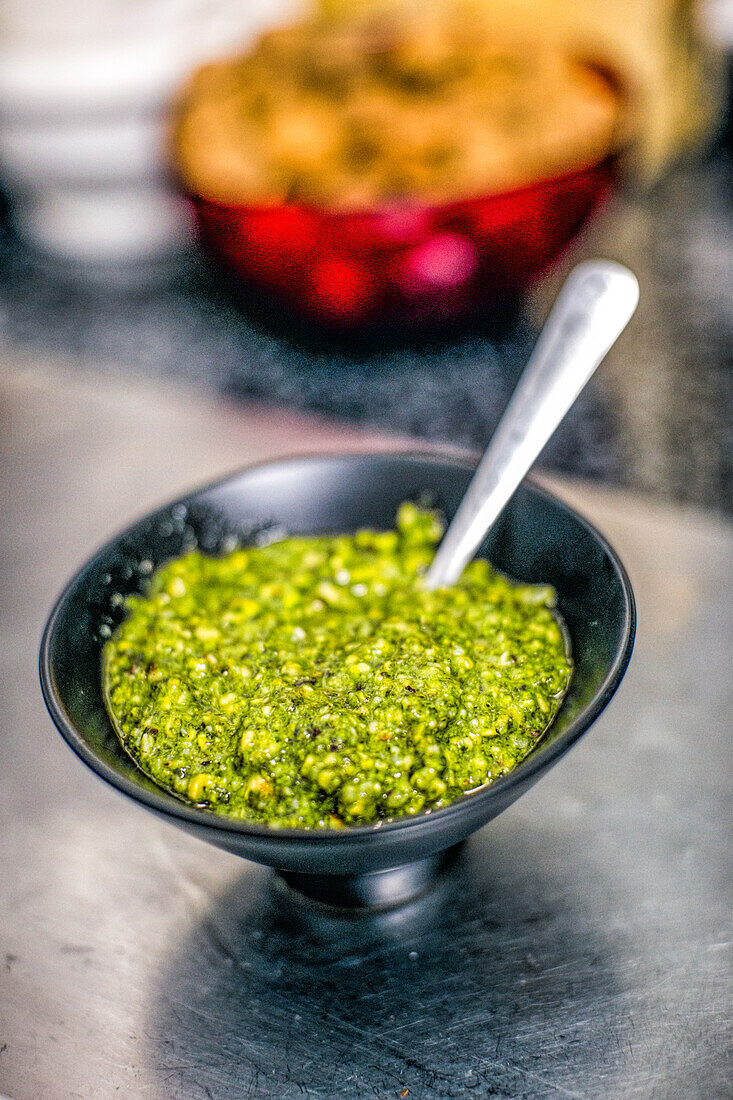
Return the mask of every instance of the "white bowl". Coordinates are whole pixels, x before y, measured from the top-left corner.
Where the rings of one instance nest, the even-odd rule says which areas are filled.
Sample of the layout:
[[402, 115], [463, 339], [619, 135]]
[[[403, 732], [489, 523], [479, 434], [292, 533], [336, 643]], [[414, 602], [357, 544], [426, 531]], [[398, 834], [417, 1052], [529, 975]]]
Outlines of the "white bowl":
[[190, 212], [169, 178], [166, 126], [170, 103], [189, 72], [204, 61], [245, 46], [266, 28], [296, 16], [304, 8], [304, 0], [93, 0], [4, 0], [0, 21], [0, 179], [10, 192], [15, 223], [21, 235], [35, 246], [64, 259], [95, 264], [157, 259], [188, 244], [191, 238]]

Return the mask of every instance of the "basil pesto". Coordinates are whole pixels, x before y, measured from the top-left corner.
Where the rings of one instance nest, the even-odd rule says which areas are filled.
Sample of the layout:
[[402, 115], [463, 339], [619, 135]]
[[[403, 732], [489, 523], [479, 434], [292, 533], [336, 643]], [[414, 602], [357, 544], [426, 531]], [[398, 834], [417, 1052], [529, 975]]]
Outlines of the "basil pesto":
[[104, 647], [104, 675], [107, 704], [124, 748], [153, 780], [182, 798], [222, 814], [276, 826], [318, 828], [372, 823], [441, 807], [513, 768], [530, 750], [557, 712], [572, 672], [550, 587], [517, 584], [494, 572], [486, 560], [473, 560], [455, 587], [429, 592], [420, 583], [443, 529], [435, 513], [403, 503], [394, 531], [363, 530], [353, 535], [291, 537], [267, 546], [241, 548], [216, 559], [193, 551], [158, 568], [145, 595], [127, 598], [127, 616]]

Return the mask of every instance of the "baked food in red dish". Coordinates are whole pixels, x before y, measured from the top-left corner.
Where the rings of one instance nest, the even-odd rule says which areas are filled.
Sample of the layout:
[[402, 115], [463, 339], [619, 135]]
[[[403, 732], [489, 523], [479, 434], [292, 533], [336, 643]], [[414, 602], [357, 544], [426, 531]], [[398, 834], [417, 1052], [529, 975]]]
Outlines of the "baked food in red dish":
[[310, 317], [335, 325], [369, 324], [387, 319], [440, 320], [463, 316], [492, 294], [513, 294], [556, 255], [611, 184], [611, 165], [620, 140], [621, 109], [618, 91], [605, 75], [588, 63], [535, 44], [496, 41], [486, 20], [457, 18], [457, 9], [381, 15], [344, 23], [306, 22], [266, 34], [251, 53], [202, 67], [183, 93], [175, 130], [175, 155], [181, 178], [193, 200], [204, 244], [233, 271]]

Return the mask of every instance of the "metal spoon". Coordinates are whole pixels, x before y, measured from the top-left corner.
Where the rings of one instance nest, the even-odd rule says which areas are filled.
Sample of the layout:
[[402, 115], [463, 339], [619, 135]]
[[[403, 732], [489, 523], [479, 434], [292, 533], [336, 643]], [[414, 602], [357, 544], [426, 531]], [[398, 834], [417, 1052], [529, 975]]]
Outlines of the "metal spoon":
[[513, 495], [522, 480], [580, 392], [632, 317], [639, 298], [638, 281], [628, 269], [612, 261], [587, 261], [574, 268], [564, 284], [509, 403], [423, 581], [428, 589], [451, 586], [458, 578]]

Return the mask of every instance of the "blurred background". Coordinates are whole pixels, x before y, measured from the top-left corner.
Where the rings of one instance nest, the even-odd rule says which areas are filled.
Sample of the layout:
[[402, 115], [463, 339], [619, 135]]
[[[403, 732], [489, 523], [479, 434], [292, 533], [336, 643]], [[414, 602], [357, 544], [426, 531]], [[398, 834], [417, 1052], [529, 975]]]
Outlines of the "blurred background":
[[111, 0], [5, 0], [0, 9], [0, 360], [5, 370], [81, 371], [100, 381], [172, 380], [189, 386], [192, 403], [208, 391], [462, 447], [483, 448], [497, 422], [565, 271], [579, 258], [595, 254], [620, 259], [638, 273], [643, 299], [634, 323], [547, 448], [546, 467], [731, 513], [733, 300], [730, 77], [733, 24], [732, 0], [443, 0], [419, 4], [406, 0]]

